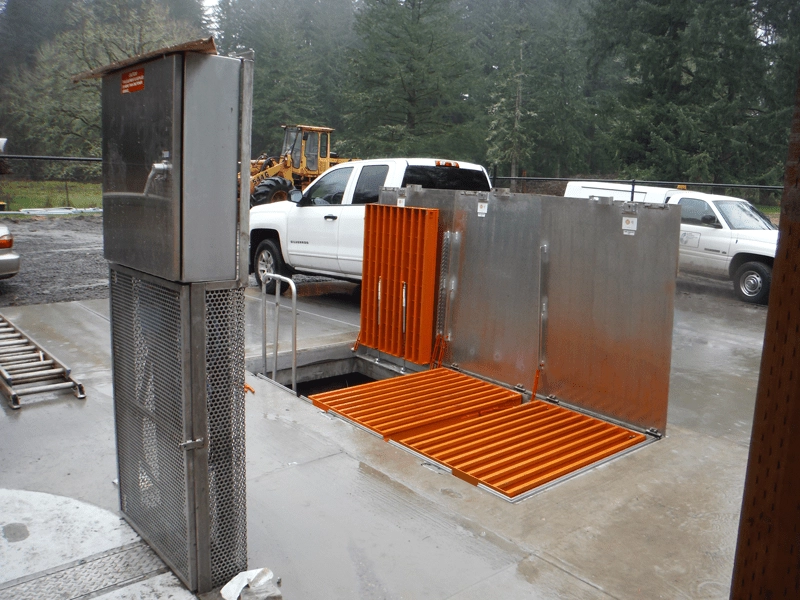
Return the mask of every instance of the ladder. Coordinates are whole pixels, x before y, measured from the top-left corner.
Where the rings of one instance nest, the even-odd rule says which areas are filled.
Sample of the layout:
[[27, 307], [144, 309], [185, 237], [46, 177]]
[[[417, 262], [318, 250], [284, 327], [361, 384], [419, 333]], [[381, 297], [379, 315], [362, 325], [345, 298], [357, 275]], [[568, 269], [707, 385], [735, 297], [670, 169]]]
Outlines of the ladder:
[[28, 336], [0, 314], [0, 390], [12, 409], [20, 409], [20, 396], [70, 389], [78, 399], [85, 399], [84, 386], [70, 376], [70, 369], [47, 352]]

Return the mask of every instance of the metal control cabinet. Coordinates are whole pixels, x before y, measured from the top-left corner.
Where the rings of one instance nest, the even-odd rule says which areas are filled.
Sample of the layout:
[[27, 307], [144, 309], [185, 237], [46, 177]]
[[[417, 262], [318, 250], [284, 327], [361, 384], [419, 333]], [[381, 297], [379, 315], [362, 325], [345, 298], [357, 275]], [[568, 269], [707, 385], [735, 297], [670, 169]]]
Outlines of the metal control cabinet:
[[103, 73], [103, 185], [105, 258], [110, 262], [112, 355], [120, 501], [123, 516], [192, 591], [206, 593], [247, 568], [244, 401], [244, 288], [236, 242], [248, 224], [237, 198], [237, 174], [240, 156], [249, 156], [249, 126], [252, 62], [209, 54], [165, 51], [164, 55], [144, 57]]
[[172, 55], [133, 66], [107, 75], [103, 80], [103, 177], [104, 251], [106, 260], [172, 281], [187, 282], [231, 280], [236, 279], [237, 173], [239, 138], [239, 85], [241, 60], [204, 54], [186, 53]]

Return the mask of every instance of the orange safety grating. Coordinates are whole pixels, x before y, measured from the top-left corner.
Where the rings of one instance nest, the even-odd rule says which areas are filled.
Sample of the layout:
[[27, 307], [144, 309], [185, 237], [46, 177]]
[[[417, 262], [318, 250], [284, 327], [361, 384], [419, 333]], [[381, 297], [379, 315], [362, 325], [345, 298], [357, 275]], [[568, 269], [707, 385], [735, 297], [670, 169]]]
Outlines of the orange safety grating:
[[363, 270], [362, 277], [361, 344], [418, 364], [430, 364], [434, 339], [434, 313], [436, 294], [436, 283], [438, 231], [438, 209], [409, 208], [372, 204], [366, 206]]
[[522, 405], [520, 393], [444, 368], [432, 370], [311, 396], [315, 407], [335, 412], [438, 463], [449, 467], [456, 476], [475, 485], [482, 484], [511, 499], [644, 442], [647, 436], [584, 414], [539, 400]]
[[326, 411], [331, 410], [374, 431], [386, 439], [393, 439], [402, 434], [420, 433], [432, 427], [439, 427], [512, 406], [521, 404], [522, 398], [520, 393], [444, 368], [439, 368], [427, 371], [310, 396], [314, 405]]
[[510, 498], [514, 497], [632, 447], [646, 440], [644, 435], [568, 409], [537, 400], [532, 402], [419, 434], [398, 436], [395, 440], [415, 451], [451, 468], [454, 475], [475, 485], [480, 483]]

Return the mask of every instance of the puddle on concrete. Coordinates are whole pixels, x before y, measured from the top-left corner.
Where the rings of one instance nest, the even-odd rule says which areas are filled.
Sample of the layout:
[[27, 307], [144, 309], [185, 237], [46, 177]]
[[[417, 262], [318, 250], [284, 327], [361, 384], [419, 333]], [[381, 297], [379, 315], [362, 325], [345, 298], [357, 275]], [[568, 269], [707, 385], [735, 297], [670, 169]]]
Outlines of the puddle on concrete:
[[2, 535], [9, 543], [19, 542], [24, 540], [29, 537], [29, 531], [25, 524], [21, 523], [10, 523], [2, 527]]

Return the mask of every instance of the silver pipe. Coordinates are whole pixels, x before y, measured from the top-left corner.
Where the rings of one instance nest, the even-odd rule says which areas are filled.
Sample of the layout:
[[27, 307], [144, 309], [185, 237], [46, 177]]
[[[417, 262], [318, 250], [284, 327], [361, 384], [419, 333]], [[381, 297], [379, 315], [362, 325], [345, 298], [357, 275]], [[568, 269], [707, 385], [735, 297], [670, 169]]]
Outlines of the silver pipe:
[[[291, 278], [275, 274], [265, 274], [265, 278], [276, 280], [275, 303], [275, 330], [273, 380], [277, 381], [279, 327], [279, 319], [281, 282], [288, 283], [292, 296], [292, 378], [291, 385], [294, 392], [299, 396], [297, 389], [297, 287]], [[264, 377], [268, 373], [266, 348], [267, 344], [267, 308], [266, 281], [262, 281], [262, 356]]]
[[279, 342], [280, 304], [281, 282], [276, 280], [275, 293], [275, 299], [274, 322], [275, 329], [274, 340], [274, 350], [273, 373], [272, 377], [273, 381], [277, 381], [278, 354], [279, 348]]
[[249, 280], [249, 203], [252, 112], [254, 51], [251, 50], [239, 56], [242, 62], [241, 77], [241, 114], [240, 147], [240, 167], [238, 237], [239, 258], [238, 265], [238, 281], [240, 286], [247, 287]]
[[539, 281], [539, 297], [540, 307], [538, 325], [538, 334], [539, 370], [543, 369], [545, 364], [544, 353], [544, 339], [543, 326], [546, 318], [547, 306], [547, 301], [544, 295], [544, 265], [547, 259], [548, 247], [545, 243], [540, 248]]
[[264, 376], [267, 376], [268, 371], [267, 364], [267, 355], [266, 351], [267, 341], [267, 310], [266, 287], [266, 278], [262, 282], [262, 350], [263, 372]]
[[403, 281], [402, 286], [402, 333], [404, 336], [406, 332], [407, 316], [407, 283]]

